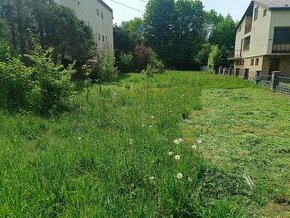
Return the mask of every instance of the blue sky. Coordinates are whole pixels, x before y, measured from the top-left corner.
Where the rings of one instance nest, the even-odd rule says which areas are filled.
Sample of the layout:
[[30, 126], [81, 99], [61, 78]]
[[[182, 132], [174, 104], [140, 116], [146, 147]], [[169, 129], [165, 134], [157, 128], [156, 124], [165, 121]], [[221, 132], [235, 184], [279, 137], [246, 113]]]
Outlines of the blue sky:
[[[250, 0], [202, 0], [206, 10], [210, 10], [213, 9], [220, 13], [224, 15], [231, 14], [235, 21], [236, 20], [240, 20], [243, 14], [250, 2]], [[141, 11], [144, 11], [146, 5], [146, 1], [149, 1], [147, 0], [102, 0], [105, 2], [114, 10], [114, 23], [120, 24], [122, 20], [123, 21], [129, 20], [135, 17], [142, 17], [143, 13], [127, 8], [116, 3], [113, 1], [117, 1], [132, 7]]]

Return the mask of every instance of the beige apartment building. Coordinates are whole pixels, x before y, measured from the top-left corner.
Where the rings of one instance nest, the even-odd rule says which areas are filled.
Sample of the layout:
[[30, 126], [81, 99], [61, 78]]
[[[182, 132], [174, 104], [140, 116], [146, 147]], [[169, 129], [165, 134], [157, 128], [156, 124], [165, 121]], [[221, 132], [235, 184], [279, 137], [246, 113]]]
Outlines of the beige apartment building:
[[252, 0], [243, 17], [238, 25], [236, 34], [235, 51], [229, 59], [234, 61], [234, 67], [237, 73], [249, 73], [249, 79], [254, 79], [256, 72], [259, 71], [263, 74], [271, 75], [273, 71], [280, 71], [290, 75], [290, 0]]
[[98, 51], [113, 51], [113, 10], [105, 3], [101, 0], [54, 0], [58, 3], [71, 9], [76, 13], [77, 17], [82, 20], [93, 29], [98, 47]]

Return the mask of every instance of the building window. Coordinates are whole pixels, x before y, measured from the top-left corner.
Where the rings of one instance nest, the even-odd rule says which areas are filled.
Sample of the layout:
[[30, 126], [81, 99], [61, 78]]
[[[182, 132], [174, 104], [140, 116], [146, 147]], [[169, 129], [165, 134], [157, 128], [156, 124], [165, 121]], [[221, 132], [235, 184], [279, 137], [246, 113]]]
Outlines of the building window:
[[290, 44], [290, 27], [283, 28], [281, 27], [276, 27], [274, 31], [274, 44]]
[[256, 58], [255, 63], [256, 66], [260, 65], [259, 64], [259, 58]]
[[102, 39], [101, 38], [100, 34], [98, 34], [98, 40]]
[[103, 12], [101, 12], [101, 18], [103, 18]]
[[267, 10], [266, 8], [263, 12], [263, 13], [264, 18], [267, 14]]
[[257, 20], [258, 19], [259, 7], [256, 7], [255, 9], [254, 16], [254, 20]]
[[290, 51], [290, 27], [275, 27], [274, 32], [273, 47], [272, 49], [273, 53], [289, 53]]
[[255, 65], [254, 64], [254, 59], [251, 59], [251, 66]]
[[244, 41], [244, 45], [243, 50], [249, 50], [250, 48], [250, 38], [251, 40], [250, 36], [249, 36], [245, 38]]
[[97, 15], [99, 15], [99, 9], [97, 9]]
[[105, 40], [104, 34], [102, 37], [102, 41], [104, 42]]

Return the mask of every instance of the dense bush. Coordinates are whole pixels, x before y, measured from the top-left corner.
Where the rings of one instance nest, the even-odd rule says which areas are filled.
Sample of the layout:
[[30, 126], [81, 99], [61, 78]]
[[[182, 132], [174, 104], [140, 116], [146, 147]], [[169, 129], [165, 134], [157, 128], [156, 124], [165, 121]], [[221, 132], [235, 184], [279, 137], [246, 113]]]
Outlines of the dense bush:
[[142, 71], [147, 74], [151, 75], [152, 74], [159, 73], [163, 73], [164, 71], [164, 65], [162, 61], [158, 59], [157, 54], [150, 48], [146, 47], [143, 45], [137, 45], [135, 49], [134, 56], [134, 60], [135, 66], [137, 71]]
[[74, 72], [72, 69], [74, 65], [70, 65], [66, 70], [62, 65], [55, 64], [52, 60], [52, 48], [44, 52], [40, 50], [32, 55], [26, 55], [32, 61], [33, 65], [32, 72], [33, 70], [33, 78], [32, 78], [34, 86], [32, 91], [33, 93], [33, 101], [31, 105], [38, 112], [42, 113], [46, 113], [52, 110], [57, 110], [61, 109], [67, 105], [68, 97], [71, 95], [73, 86], [71, 82], [71, 76]]
[[6, 62], [0, 62], [0, 99], [1, 99], [0, 103], [0, 107], [10, 110], [27, 109], [33, 99], [32, 95], [33, 85], [33, 81], [31, 80], [32, 76], [32, 69], [27, 67], [17, 58], [14, 58]]
[[117, 63], [118, 68], [121, 72], [126, 73], [131, 72], [135, 70], [134, 67], [133, 56], [131, 52], [127, 53], [121, 53], [119, 58], [118, 65]]
[[90, 69], [91, 73], [90, 78], [101, 83], [104, 82], [110, 82], [117, 78], [118, 72], [117, 68], [115, 66], [115, 61], [114, 54], [111, 52], [106, 52], [99, 54], [94, 58], [88, 61], [88, 66]]
[[56, 64], [52, 61], [52, 49], [44, 51], [38, 48], [30, 55], [26, 55], [27, 62], [30, 62], [30, 66], [25, 66], [23, 62], [18, 58], [10, 58], [9, 60], [0, 62], [0, 99], [1, 97], [0, 107], [10, 110], [18, 110], [22, 109], [26, 110], [33, 111], [39, 114], [44, 115], [54, 111], [58, 111], [67, 105], [67, 101], [72, 92], [71, 74], [74, 72], [71, 65], [67, 70], [62, 65]]

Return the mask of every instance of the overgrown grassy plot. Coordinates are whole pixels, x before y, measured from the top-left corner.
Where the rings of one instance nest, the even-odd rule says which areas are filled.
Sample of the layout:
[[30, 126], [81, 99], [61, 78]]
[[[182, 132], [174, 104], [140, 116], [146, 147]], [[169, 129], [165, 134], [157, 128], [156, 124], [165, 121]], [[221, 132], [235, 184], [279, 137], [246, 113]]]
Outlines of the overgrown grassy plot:
[[[79, 93], [72, 100], [76, 109], [69, 113], [47, 119], [43, 119], [33, 115], [10, 115], [2, 111], [0, 115], [0, 216], [19, 217], [25, 216], [62, 217], [155, 217], [172, 216], [179, 217], [239, 217], [248, 216], [249, 209], [257, 200], [253, 197], [256, 189], [251, 189], [243, 175], [235, 171], [216, 167], [216, 164], [204, 161], [200, 146], [207, 146], [210, 136], [199, 134], [199, 128], [192, 128], [192, 123], [198, 122], [196, 117], [190, 121], [183, 121], [184, 116], [190, 115], [193, 110], [203, 110], [200, 97], [203, 91], [211, 87], [213, 94], [220, 87], [231, 89], [244, 88], [250, 92], [258, 92], [250, 83], [233, 78], [217, 77], [213, 75], [190, 73], [167, 73], [150, 78], [136, 74], [132, 74], [113, 85], [103, 86], [101, 94], [97, 86], [91, 89], [88, 103], [86, 99], [86, 92]], [[191, 147], [201, 138], [203, 142], [197, 148]], [[174, 139], [183, 138], [183, 142], [175, 144]], [[184, 126], [194, 131], [183, 133]]]

